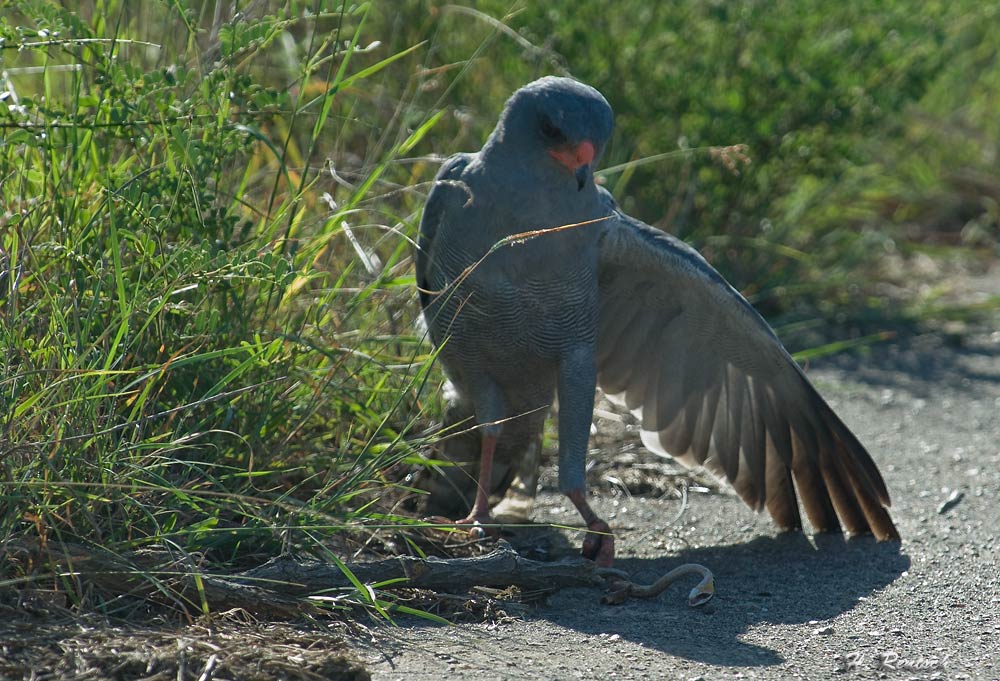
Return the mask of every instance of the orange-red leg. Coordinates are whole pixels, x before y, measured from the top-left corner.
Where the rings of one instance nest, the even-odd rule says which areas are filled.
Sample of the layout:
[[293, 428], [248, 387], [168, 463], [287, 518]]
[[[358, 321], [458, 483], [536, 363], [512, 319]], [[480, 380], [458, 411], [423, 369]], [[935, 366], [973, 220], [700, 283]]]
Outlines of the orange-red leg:
[[608, 524], [594, 513], [586, 499], [585, 490], [575, 490], [566, 494], [580, 513], [589, 530], [583, 542], [582, 551], [583, 556], [594, 561], [599, 567], [611, 567], [614, 559], [614, 537]]
[[489, 502], [489, 494], [491, 489], [493, 460], [497, 444], [497, 436], [484, 433], [482, 439], [480, 465], [477, 488], [477, 492], [474, 504], [469, 514], [464, 518], [455, 522], [462, 524], [482, 524], [487, 525], [496, 523], [490, 513]]

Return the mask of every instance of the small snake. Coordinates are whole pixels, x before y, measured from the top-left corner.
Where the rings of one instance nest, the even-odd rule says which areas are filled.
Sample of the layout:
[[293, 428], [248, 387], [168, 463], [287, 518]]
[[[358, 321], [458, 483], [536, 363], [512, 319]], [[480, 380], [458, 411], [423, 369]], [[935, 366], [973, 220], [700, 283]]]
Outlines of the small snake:
[[621, 604], [630, 597], [643, 598], [651, 598], [660, 594], [681, 577], [691, 574], [696, 574], [702, 577], [701, 581], [689, 592], [688, 605], [692, 607], [702, 606], [714, 596], [714, 575], [709, 569], [699, 564], [688, 563], [675, 568], [657, 580], [653, 584], [647, 585], [636, 584], [622, 577], [622, 573], [614, 571], [607, 575], [608, 586], [613, 591], [602, 598], [602, 603], [609, 604]]

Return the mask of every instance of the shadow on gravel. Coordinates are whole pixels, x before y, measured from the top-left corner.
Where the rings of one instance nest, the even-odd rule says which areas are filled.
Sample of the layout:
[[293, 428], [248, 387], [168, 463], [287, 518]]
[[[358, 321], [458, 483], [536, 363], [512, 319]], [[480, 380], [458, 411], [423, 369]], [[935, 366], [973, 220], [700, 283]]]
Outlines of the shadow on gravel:
[[816, 367], [836, 368], [849, 376], [852, 382], [885, 388], [900, 388], [924, 398], [934, 397], [942, 385], [960, 385], [967, 388], [983, 390], [984, 385], [1000, 383], [1000, 372], [996, 371], [1000, 363], [1000, 342], [981, 336], [967, 338], [959, 345], [940, 335], [928, 334], [920, 336], [900, 338], [891, 345], [873, 348], [869, 356], [846, 353], [816, 362]]
[[533, 616], [589, 634], [613, 634], [669, 654], [714, 665], [753, 667], [775, 665], [784, 661], [779, 654], [765, 645], [739, 640], [759, 624], [809, 625], [808, 634], [800, 639], [806, 647], [810, 636], [822, 636], [823, 621], [850, 610], [860, 601], [888, 585], [910, 566], [910, 557], [900, 553], [899, 543], [877, 543], [869, 537], [847, 540], [840, 536], [818, 536], [814, 543], [799, 533], [757, 539], [745, 544], [687, 550], [678, 555], [660, 559], [622, 559], [615, 566], [628, 572], [634, 581], [649, 583], [681, 563], [694, 562], [707, 566], [715, 572], [717, 595], [710, 604], [697, 610], [686, 606], [686, 593], [697, 580], [693, 577], [674, 586], [654, 600], [629, 602], [621, 606], [600, 606], [593, 590], [566, 590], [551, 597], [548, 607], [539, 608]]

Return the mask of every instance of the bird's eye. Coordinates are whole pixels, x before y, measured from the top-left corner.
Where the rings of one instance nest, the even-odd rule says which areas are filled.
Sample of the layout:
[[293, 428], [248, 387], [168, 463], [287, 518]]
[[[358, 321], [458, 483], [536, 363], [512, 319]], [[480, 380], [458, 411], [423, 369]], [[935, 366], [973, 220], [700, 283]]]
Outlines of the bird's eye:
[[550, 142], [557, 143], [564, 142], [566, 138], [565, 134], [555, 125], [549, 117], [543, 115], [540, 124], [541, 133], [546, 140]]

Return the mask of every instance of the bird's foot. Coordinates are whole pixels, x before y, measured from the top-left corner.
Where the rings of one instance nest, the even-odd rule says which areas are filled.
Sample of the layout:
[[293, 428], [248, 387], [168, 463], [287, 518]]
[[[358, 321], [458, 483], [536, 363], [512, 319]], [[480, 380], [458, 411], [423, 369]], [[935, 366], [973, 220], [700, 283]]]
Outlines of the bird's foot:
[[588, 523], [588, 532], [583, 542], [582, 553], [584, 557], [594, 561], [599, 567], [608, 568], [613, 564], [614, 556], [614, 537], [608, 524], [599, 518]]
[[454, 521], [458, 525], [470, 525], [469, 534], [476, 539], [480, 539], [499, 536], [499, 530], [497, 521], [490, 513], [477, 513], [473, 511], [467, 517]]
[[[461, 519], [455, 520], [442, 516], [438, 515], [426, 517], [423, 520], [436, 526], [448, 526], [456, 525], [471, 526], [468, 533], [475, 539], [480, 539], [499, 536], [499, 523], [490, 515], [476, 515], [471, 513], [466, 517]], [[446, 529], [445, 527], [441, 527], [440, 529]]]

